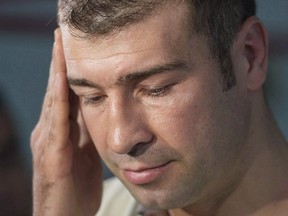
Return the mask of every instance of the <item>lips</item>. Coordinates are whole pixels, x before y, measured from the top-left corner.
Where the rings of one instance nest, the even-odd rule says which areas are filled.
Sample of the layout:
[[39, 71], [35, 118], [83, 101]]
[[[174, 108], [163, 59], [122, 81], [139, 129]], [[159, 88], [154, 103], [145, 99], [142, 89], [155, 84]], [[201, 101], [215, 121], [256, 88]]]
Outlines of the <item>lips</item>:
[[163, 175], [167, 170], [168, 169], [171, 162], [166, 162], [168, 163], [163, 163], [163, 164], [151, 167], [141, 168], [133, 170], [125, 169], [123, 172], [124, 176], [127, 180], [129, 182], [136, 185], [140, 185], [147, 184], [151, 183], [155, 181]]

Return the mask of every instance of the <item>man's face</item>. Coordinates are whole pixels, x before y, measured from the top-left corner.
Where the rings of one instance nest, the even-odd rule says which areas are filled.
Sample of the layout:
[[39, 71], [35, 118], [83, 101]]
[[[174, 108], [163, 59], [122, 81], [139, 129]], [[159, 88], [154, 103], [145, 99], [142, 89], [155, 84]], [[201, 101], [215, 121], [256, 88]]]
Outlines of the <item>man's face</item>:
[[243, 171], [241, 166], [246, 149], [247, 127], [249, 116], [249, 105], [246, 88], [243, 84], [240, 67], [235, 67], [235, 72], [238, 79], [238, 86], [227, 92], [222, 92], [221, 74], [216, 61], [211, 56], [205, 40], [195, 33], [188, 35], [186, 25], [187, 11], [181, 3], [176, 7], [167, 6], [157, 14], [138, 24], [133, 25], [111, 37], [101, 38], [90, 40], [76, 39], [71, 36], [66, 28], [62, 27], [63, 39], [69, 79], [71, 78], [71, 87], [76, 94], [80, 96], [81, 108], [84, 120], [99, 153], [112, 172], [121, 180], [135, 197], [143, 204], [151, 207], [170, 208], [184, 207], [202, 200], [222, 197], [236, 185]]

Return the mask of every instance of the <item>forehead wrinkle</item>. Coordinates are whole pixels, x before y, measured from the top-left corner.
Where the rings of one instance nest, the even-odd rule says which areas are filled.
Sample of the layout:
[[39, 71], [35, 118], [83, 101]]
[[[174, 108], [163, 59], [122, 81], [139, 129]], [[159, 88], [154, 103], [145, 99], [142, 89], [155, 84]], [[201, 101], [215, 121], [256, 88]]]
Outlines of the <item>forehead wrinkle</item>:
[[[86, 48], [87, 52], [89, 49], [89, 55], [85, 56], [75, 56], [73, 59], [71, 55], [66, 57], [66, 61], [76, 62], [81, 60], [90, 61], [106, 60], [112, 58], [117, 57], [125, 59], [124, 55], [125, 56], [132, 55], [142, 53], [153, 51], [157, 51], [162, 50], [164, 51], [169, 49], [163, 48], [155, 48], [139, 50], [135, 51], [127, 52], [118, 52], [108, 55], [104, 57], [100, 57], [96, 58], [96, 56], [91, 55], [91, 47], [87, 47], [87, 48], [82, 47], [81, 49], [85, 50]], [[99, 53], [96, 51], [95, 49], [95, 53]], [[65, 49], [69, 50], [69, 48], [67, 48]], [[93, 55], [93, 50], [92, 53]]]

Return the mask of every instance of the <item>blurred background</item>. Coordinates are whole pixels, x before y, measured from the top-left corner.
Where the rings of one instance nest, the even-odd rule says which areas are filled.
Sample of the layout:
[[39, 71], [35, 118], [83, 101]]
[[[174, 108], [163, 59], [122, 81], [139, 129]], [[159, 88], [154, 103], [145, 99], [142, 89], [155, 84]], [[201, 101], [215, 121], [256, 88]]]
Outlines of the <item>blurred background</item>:
[[[29, 146], [29, 140], [31, 132], [38, 119], [42, 101], [46, 86], [50, 61], [51, 49], [53, 42], [53, 31], [56, 26], [56, 0], [0, 0], [0, 157], [0, 216], [20, 216], [31, 215], [31, 177], [32, 173], [31, 164], [31, 156]], [[267, 97], [268, 101], [278, 123], [287, 140], [288, 138], [288, 26], [288, 0], [258, 0], [258, 15], [262, 20], [268, 29], [270, 36], [270, 67], [268, 79], [266, 85]], [[13, 143], [13, 145], [5, 146], [1, 143]], [[8, 168], [2, 165], [9, 164]]]

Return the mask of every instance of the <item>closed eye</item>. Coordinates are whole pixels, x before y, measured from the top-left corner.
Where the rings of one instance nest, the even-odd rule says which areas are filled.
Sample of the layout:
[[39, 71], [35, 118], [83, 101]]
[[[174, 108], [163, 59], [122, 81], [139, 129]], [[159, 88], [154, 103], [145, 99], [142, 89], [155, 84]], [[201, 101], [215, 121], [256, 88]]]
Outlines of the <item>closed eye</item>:
[[102, 96], [88, 97], [82, 96], [81, 99], [83, 105], [85, 106], [92, 105], [90, 106], [95, 106], [99, 104], [103, 101], [106, 96]]
[[166, 96], [169, 92], [169, 91], [173, 85], [176, 85], [174, 84], [170, 84], [168, 85], [162, 86], [150, 88], [144, 88], [140, 90], [140, 94], [144, 96], [146, 96], [154, 98]]

